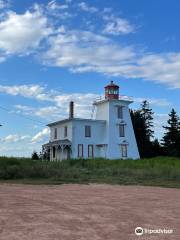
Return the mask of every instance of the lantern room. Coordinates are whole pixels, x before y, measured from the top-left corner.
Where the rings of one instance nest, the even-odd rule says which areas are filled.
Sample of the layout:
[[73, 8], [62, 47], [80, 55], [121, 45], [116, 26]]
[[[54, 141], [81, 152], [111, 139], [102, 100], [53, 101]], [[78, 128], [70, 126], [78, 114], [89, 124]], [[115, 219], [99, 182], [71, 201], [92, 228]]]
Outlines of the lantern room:
[[112, 80], [110, 83], [110, 84], [105, 87], [105, 99], [111, 99], [109, 100], [115, 99], [119, 99], [119, 86], [114, 84]]

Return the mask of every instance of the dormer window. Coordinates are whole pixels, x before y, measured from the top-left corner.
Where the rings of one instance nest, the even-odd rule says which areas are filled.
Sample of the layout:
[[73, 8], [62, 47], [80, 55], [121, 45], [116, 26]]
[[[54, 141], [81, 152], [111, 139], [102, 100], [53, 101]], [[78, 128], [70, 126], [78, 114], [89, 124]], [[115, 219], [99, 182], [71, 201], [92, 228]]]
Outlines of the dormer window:
[[54, 139], [57, 139], [57, 128], [54, 128]]

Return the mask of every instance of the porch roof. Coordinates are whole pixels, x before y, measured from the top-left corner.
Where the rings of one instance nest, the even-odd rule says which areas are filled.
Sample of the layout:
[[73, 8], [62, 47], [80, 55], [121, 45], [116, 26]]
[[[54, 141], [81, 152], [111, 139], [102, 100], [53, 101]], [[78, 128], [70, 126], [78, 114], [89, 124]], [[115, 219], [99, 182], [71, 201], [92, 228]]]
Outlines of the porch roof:
[[67, 139], [63, 139], [65, 140], [58, 140], [52, 141], [43, 145], [43, 147], [49, 147], [62, 145], [71, 146], [71, 141]]

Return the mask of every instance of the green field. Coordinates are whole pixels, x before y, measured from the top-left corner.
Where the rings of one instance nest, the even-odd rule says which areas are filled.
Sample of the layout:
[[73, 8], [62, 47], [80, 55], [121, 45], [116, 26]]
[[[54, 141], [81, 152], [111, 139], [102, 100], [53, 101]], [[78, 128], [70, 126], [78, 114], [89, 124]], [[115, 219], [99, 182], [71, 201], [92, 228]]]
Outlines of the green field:
[[84, 160], [70, 160], [59, 162], [38, 161], [22, 158], [23, 159], [0, 157], [0, 181], [3, 182], [29, 183], [34, 184], [51, 184], [74, 183], [103, 183], [127, 185], [142, 185], [159, 186], [180, 188], [180, 158], [163, 157], [159, 157], [151, 159], [131, 160], [106, 160], [102, 159]]

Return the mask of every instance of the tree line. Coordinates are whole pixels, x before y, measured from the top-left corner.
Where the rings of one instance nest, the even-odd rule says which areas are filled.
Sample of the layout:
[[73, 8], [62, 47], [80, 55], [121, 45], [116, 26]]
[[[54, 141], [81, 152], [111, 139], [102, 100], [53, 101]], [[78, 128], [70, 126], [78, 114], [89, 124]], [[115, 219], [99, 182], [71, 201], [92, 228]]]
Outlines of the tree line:
[[163, 126], [164, 130], [165, 130], [162, 139], [158, 140], [158, 139], [154, 137], [154, 125], [153, 121], [154, 117], [154, 113], [150, 107], [149, 102], [145, 100], [141, 105], [141, 108], [137, 110], [130, 110], [130, 113], [134, 130], [139, 151], [141, 159], [142, 158], [144, 158], [160, 156], [171, 156], [180, 157], [180, 117], [179, 117], [174, 109], [172, 109], [168, 116], [169, 116], [166, 126]]

